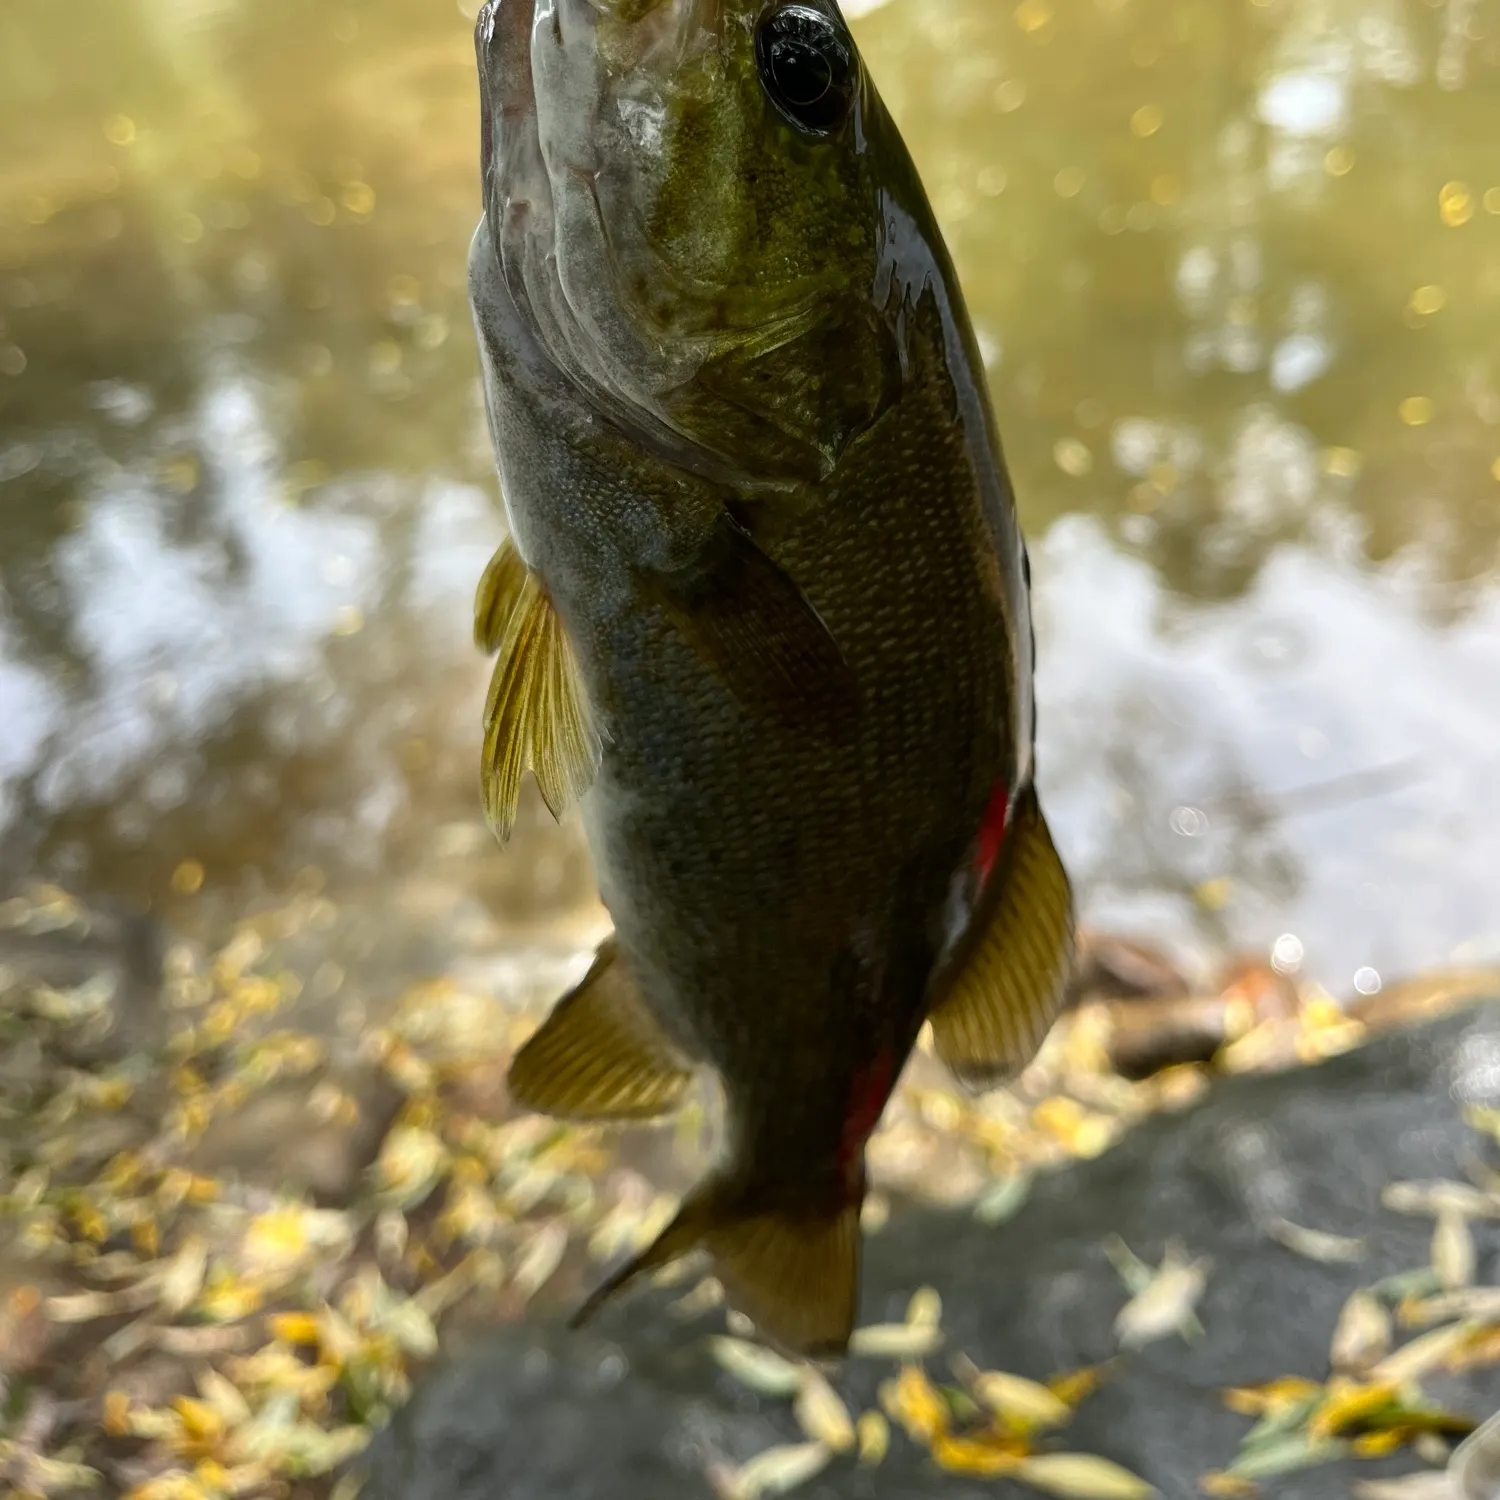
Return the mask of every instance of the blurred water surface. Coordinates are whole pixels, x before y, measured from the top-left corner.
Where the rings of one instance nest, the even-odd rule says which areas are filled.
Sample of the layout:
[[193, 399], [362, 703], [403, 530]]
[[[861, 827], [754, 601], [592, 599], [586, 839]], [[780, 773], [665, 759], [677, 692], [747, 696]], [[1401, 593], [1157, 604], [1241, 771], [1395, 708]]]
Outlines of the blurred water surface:
[[[1500, 951], [1500, 288], [1500, 0], [869, 0], [851, 9], [871, 66], [914, 151], [950, 236], [988, 364], [1038, 577], [1042, 786], [1090, 916], [1206, 954], [1229, 943], [1274, 951], [1342, 993], [1418, 964]], [[471, 590], [500, 533], [463, 286], [466, 243], [477, 212], [477, 127], [468, 3], [398, 0], [310, 6], [299, 0], [7, 0], [0, 12], [0, 883], [38, 870], [85, 889], [126, 894], [184, 918], [312, 880], [361, 903], [398, 898], [441, 933], [466, 901], [518, 935], [597, 915], [576, 830], [554, 831], [533, 800], [515, 847], [496, 856], [476, 825], [478, 716], [485, 670], [467, 641]]]

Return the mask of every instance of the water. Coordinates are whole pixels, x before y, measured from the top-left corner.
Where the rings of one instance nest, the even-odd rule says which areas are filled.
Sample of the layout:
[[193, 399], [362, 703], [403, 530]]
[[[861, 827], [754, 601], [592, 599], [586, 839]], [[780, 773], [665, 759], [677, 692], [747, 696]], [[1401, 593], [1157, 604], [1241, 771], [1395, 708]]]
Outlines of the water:
[[[1301, 965], [1333, 988], [1500, 947], [1500, 579], [1500, 5], [1491, 0], [1079, 1], [865, 0], [855, 25], [947, 227], [987, 358], [1038, 577], [1042, 787], [1091, 920], [1156, 936], [1193, 955], [1243, 945]], [[38, 871], [207, 925], [264, 894], [312, 879], [367, 905], [395, 902], [437, 928], [465, 901], [518, 938], [569, 940], [598, 917], [576, 828], [554, 831], [533, 799], [512, 850], [492, 854], [476, 829], [478, 713], [486, 672], [467, 641], [471, 590], [500, 533], [463, 287], [466, 242], [477, 213], [477, 122], [468, 7], [429, 0], [309, 7], [286, 0], [140, 0], [116, 5], [7, 0], [0, 18], [0, 880]]]

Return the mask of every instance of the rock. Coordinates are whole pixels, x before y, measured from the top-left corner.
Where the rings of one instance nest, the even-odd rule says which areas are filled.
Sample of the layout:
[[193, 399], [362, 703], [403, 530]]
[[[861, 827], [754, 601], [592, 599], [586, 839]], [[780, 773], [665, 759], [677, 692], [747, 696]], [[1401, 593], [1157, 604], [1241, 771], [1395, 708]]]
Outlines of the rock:
[[[1223, 1407], [1219, 1390], [1288, 1375], [1327, 1379], [1330, 1339], [1343, 1302], [1357, 1287], [1428, 1263], [1431, 1220], [1382, 1210], [1381, 1189], [1393, 1179], [1457, 1178], [1484, 1142], [1460, 1120], [1460, 1102], [1495, 1103], [1500, 1091], [1500, 1006], [1494, 1003], [1414, 1033], [1396, 1033], [1312, 1069], [1224, 1079], [1192, 1110], [1147, 1121], [1110, 1152], [1040, 1180], [1017, 1218], [991, 1229], [964, 1215], [897, 1205], [886, 1231], [868, 1241], [862, 1322], [901, 1319], [912, 1291], [927, 1284], [941, 1292], [948, 1348], [986, 1366], [1040, 1379], [1115, 1355], [1113, 1322], [1127, 1295], [1102, 1246], [1112, 1233], [1154, 1265], [1172, 1238], [1213, 1267], [1198, 1313], [1207, 1332], [1198, 1342], [1168, 1337], [1124, 1358], [1118, 1374], [1084, 1402], [1057, 1446], [1104, 1456], [1149, 1479], [1171, 1500], [1198, 1495], [1198, 1476], [1229, 1464], [1250, 1422]], [[756, 1398], [711, 1362], [704, 1336], [722, 1329], [722, 1313], [684, 1324], [664, 1309], [671, 1292], [647, 1290], [608, 1310], [595, 1327], [573, 1334], [547, 1322], [482, 1333], [428, 1374], [373, 1448], [366, 1500], [656, 1500], [710, 1495], [705, 1466], [741, 1462], [771, 1445], [800, 1440], [787, 1403]], [[843, 1457], [797, 1493], [815, 1500], [985, 1500], [1031, 1493], [1002, 1481], [942, 1474], [926, 1451], [897, 1434], [884, 1464], [868, 1470]], [[1271, 1482], [1280, 1500], [1318, 1500], [1349, 1493], [1350, 1482], [1420, 1469], [1409, 1450], [1385, 1459], [1323, 1465]], [[1363, 1263], [1327, 1263], [1293, 1253], [1266, 1232], [1279, 1221], [1367, 1241]], [[1428, 1381], [1429, 1395], [1480, 1419], [1500, 1405], [1500, 1367]], [[835, 1379], [852, 1410], [870, 1409], [891, 1363], [851, 1359]], [[1500, 1224], [1474, 1220], [1480, 1281], [1493, 1281], [1500, 1266]], [[927, 1361], [934, 1379], [946, 1378], [946, 1358]]]

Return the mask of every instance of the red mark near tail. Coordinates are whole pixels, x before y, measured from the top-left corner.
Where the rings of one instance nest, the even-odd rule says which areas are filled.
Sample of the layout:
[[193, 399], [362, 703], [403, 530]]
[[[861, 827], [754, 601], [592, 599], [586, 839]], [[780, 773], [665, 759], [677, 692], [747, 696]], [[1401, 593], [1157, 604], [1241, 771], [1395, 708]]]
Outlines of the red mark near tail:
[[1000, 852], [1006, 830], [1010, 801], [1009, 790], [1004, 782], [997, 782], [994, 787], [979, 831], [975, 862], [981, 884], [987, 881]]
[[880, 1050], [869, 1064], [855, 1076], [850, 1090], [838, 1155], [838, 1164], [845, 1178], [852, 1183], [857, 1175], [863, 1147], [878, 1123], [894, 1081], [894, 1054], [889, 1048]]

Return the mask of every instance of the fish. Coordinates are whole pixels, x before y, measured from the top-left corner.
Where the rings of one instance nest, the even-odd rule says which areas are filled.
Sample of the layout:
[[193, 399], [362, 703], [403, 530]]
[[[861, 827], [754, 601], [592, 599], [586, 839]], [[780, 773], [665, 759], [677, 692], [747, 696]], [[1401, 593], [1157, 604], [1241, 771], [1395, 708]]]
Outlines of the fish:
[[976, 1091], [1010, 1079], [1031, 1059], [1060, 1007], [1074, 955], [1073, 892], [1037, 799], [1029, 564], [975, 338], [955, 272], [916, 170], [834, 0], [488, 0], [477, 17], [483, 214], [469, 250], [469, 291], [507, 532], [476, 593], [475, 641], [496, 659], [484, 713], [481, 783], [487, 819], [504, 842], [528, 772], [556, 817], [577, 804], [614, 934], [509, 1065], [514, 1103], [565, 1120], [626, 1124], [670, 1115], [706, 1076], [720, 1083], [723, 1120], [715, 1160], [656, 1240], [607, 1278], [575, 1316], [580, 1323], [624, 1288], [692, 1251], [706, 1251], [727, 1298], [770, 1343], [801, 1356], [845, 1353], [857, 1313], [866, 1146], [926, 1023], [938, 1058]]

